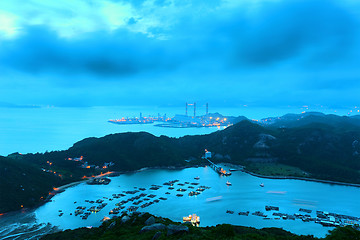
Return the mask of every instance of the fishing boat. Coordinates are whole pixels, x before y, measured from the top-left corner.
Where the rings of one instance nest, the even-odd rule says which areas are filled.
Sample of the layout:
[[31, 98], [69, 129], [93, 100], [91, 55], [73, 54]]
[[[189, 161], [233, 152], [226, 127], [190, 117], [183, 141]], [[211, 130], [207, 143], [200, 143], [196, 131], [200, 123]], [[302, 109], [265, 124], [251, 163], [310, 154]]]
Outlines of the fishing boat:
[[228, 181], [227, 180], [226, 185], [231, 186], [232, 184]]

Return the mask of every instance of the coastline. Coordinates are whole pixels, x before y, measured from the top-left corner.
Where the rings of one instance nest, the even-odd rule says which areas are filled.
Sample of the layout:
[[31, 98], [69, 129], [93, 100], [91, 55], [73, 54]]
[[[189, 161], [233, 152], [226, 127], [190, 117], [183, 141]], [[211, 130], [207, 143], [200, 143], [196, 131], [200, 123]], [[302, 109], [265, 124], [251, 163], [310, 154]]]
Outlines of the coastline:
[[335, 181], [318, 179], [313, 178], [309, 178], [290, 176], [270, 176], [262, 175], [248, 171], [244, 169], [243, 170], [239, 170], [241, 171], [256, 177], [270, 179], [280, 179], [278, 180], [284, 179], [288, 179], [299, 180], [315, 182], [330, 184], [335, 185], [340, 185], [345, 186], [356, 187], [360, 188], [360, 184], [351, 183], [339, 182]]
[[[49, 195], [41, 202], [32, 207], [1, 213], [4, 215], [22, 212], [29, 212], [36, 209], [50, 201], [55, 195], [65, 191], [65, 189], [75, 186], [79, 184], [84, 183], [90, 179], [85, 179], [87, 180], [83, 180], [70, 183], [57, 187], [51, 191]], [[203, 165], [193, 165], [191, 166], [169, 166], [167, 167], [163, 166], [149, 167], [145, 167], [140, 169], [128, 171], [114, 171], [107, 174], [103, 174], [97, 175], [94, 178], [106, 176], [106, 175], [110, 177], [114, 177], [118, 176], [122, 174], [133, 173], [135, 173], [151, 169], [160, 169], [175, 170], [179, 170], [187, 168], [197, 167], [201, 167]]]
[[271, 176], [258, 174], [250, 171], [246, 170], [244, 166], [234, 164], [230, 163], [219, 163], [225, 166], [229, 166], [235, 168], [237, 168], [238, 171], [241, 171], [250, 175], [261, 178], [270, 179], [280, 179], [278, 180], [287, 179], [300, 180], [307, 181], [323, 183], [335, 185], [348, 186], [352, 187], [356, 187], [360, 188], [360, 184], [352, 183], [341, 182], [335, 181], [327, 180], [312, 178], [301, 177], [291, 176]]
[[[344, 186], [355, 187], [360, 188], [360, 184], [340, 182], [335, 181], [310, 178], [290, 176], [270, 176], [258, 174], [244, 169], [244, 166], [231, 163], [218, 163], [221, 165], [227, 166], [233, 168], [250, 175], [260, 178], [268, 179], [289, 180], [289, 179], [306, 181], [322, 183], [327, 184]], [[154, 169], [177, 170], [196, 167], [202, 167], [207, 165], [205, 164], [201, 165], [197, 164], [198, 165], [178, 166], [165, 166], [145, 167], [140, 169], [128, 171], [116, 171], [110, 172], [106, 174], [101, 174], [94, 177], [94, 178], [106, 176], [113, 177], [119, 176], [123, 174], [142, 172], [142, 171]], [[5, 212], [3, 213], [4, 215], [13, 213], [22, 212], [27, 212], [35, 209], [41, 206], [50, 201], [52, 197], [62, 192], [66, 189], [88, 181], [88, 179], [84, 180], [78, 181], [57, 187], [53, 190], [52, 190], [48, 196], [43, 202], [39, 202], [36, 206], [30, 208], [20, 209], [15, 211]]]

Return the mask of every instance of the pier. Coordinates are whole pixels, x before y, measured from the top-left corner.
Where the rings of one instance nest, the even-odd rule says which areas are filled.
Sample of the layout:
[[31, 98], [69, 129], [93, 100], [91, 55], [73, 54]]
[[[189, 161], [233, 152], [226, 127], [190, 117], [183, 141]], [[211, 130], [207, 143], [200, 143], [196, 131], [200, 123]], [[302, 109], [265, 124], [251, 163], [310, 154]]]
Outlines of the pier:
[[228, 176], [232, 175], [231, 174], [231, 172], [229, 172], [225, 171], [222, 167], [217, 165], [208, 159], [209, 158], [204, 157], [204, 159], [206, 159], [209, 163], [210, 165], [209, 166], [215, 170], [215, 171], [221, 175]]

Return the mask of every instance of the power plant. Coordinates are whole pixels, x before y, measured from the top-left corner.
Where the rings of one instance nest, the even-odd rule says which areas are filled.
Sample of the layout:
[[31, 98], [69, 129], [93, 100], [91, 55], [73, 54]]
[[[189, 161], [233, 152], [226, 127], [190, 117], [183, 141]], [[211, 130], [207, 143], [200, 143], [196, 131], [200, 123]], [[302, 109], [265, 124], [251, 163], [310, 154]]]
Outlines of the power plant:
[[[163, 127], [177, 128], [200, 127], [227, 126], [232, 125], [232, 117], [225, 117], [220, 114], [209, 114], [208, 109], [209, 105], [206, 102], [206, 114], [201, 116], [196, 116], [197, 110], [197, 106], [196, 102], [192, 103], [186, 102], [185, 107], [185, 115], [177, 114], [173, 118], [166, 117], [166, 113], [163, 117], [159, 113], [157, 117], [143, 117], [141, 112], [140, 114], [140, 118], [134, 117], [136, 118], [124, 118], [112, 120], [109, 120], [109, 122], [117, 124], [149, 124], [156, 122], [161, 122], [154, 126]], [[193, 106], [193, 116], [188, 116], [189, 106]]]

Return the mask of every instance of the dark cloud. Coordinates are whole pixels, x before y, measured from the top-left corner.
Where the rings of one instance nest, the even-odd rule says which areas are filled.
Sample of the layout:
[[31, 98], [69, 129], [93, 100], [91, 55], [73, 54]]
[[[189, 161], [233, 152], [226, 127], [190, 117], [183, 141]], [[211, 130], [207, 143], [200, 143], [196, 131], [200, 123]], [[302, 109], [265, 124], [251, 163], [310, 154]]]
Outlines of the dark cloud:
[[258, 14], [250, 18], [238, 17], [233, 18], [234, 22], [230, 23], [225, 23], [225, 28], [229, 33], [230, 41], [233, 45], [230, 49], [234, 55], [234, 59], [240, 64], [259, 66], [275, 63], [293, 58], [301, 57], [305, 56], [305, 61], [310, 61], [327, 64], [340, 58], [346, 56], [353, 47], [358, 34], [356, 22], [350, 13], [332, 1], [324, 1], [320, 0], [310, 1], [295, 1], [285, 1], [278, 3], [266, 4], [260, 9]]
[[138, 23], [137, 22], [137, 20], [135, 18], [131, 17], [128, 21], [129, 26], [130, 25]]
[[4, 42], [3, 47], [0, 51], [0, 60], [3, 66], [6, 66], [31, 73], [52, 72], [71, 74], [83, 73], [101, 76], [111, 76], [115, 75], [119, 76], [133, 74], [143, 71], [147, 69], [167, 68], [171, 67], [171, 63], [165, 60], [163, 48], [158, 41], [144, 36], [143, 34], [136, 34], [125, 31], [117, 31], [112, 33], [104, 32], [98, 32], [85, 34], [80, 38], [70, 40], [58, 37], [56, 33], [44, 27], [28, 27], [25, 35], [18, 39], [13, 41]]
[[[171, 37], [167, 40], [160, 40], [124, 30], [119, 30], [112, 32], [98, 32], [86, 33], [74, 39], [66, 39], [58, 37], [57, 33], [50, 30], [43, 26], [28, 26], [25, 33], [18, 39], [2, 43], [2, 48], [0, 52], [0, 61], [9, 67], [32, 73], [50, 72], [69, 73], [84, 73], [102, 76], [119, 76], [130, 75], [146, 71], [167, 71], [183, 65], [193, 64], [197, 66], [199, 62], [211, 60], [219, 65], [231, 64], [239, 68], [251, 66], [265, 66], [294, 59], [301, 58], [313, 65], [324, 64], [344, 58], [351, 49], [357, 48], [354, 44], [358, 34], [355, 21], [347, 11], [330, 1], [315, 0], [311, 1], [294, 1], [266, 4], [260, 8], [258, 13], [247, 17], [242, 9], [234, 9], [226, 17], [215, 11], [210, 14], [198, 16], [191, 13], [185, 13], [179, 16], [180, 23], [167, 32], [160, 28], [148, 29], [155, 35], [165, 34]], [[127, 23], [133, 24], [137, 21], [131, 17]], [[207, 4], [218, 4], [219, 1], [211, 1]], [[139, 4], [144, 1], [132, 1]], [[206, 3], [200, 2], [199, 6]]]

